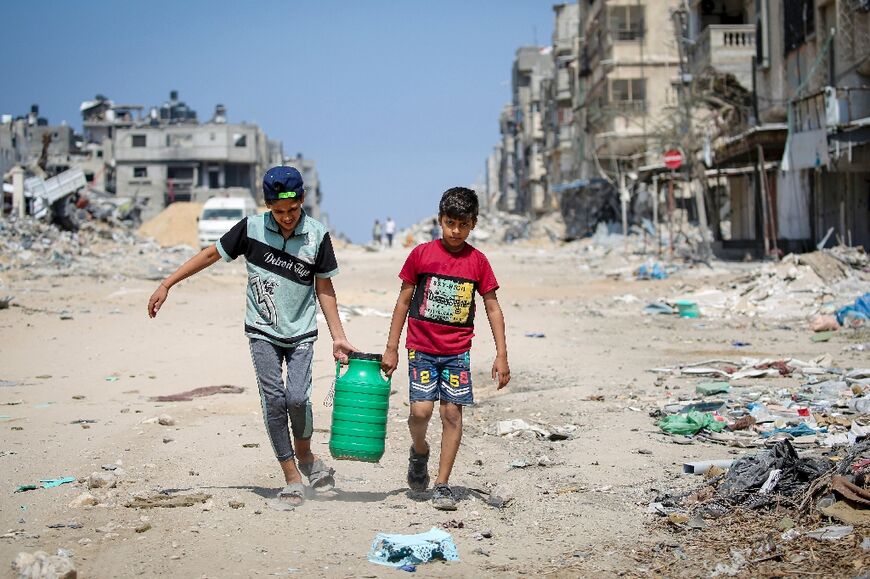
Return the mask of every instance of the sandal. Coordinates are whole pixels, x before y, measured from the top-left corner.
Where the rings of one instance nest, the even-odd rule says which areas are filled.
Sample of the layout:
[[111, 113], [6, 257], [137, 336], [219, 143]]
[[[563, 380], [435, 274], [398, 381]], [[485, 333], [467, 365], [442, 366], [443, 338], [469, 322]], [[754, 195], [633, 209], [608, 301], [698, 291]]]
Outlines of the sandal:
[[298, 462], [298, 467], [300, 472], [307, 477], [311, 488], [320, 491], [325, 491], [332, 490], [335, 485], [334, 475], [335, 471], [333, 468], [327, 467], [319, 458], [309, 463]]
[[305, 501], [305, 486], [300, 482], [287, 484], [277, 495], [277, 500], [281, 503], [294, 507], [300, 507]]

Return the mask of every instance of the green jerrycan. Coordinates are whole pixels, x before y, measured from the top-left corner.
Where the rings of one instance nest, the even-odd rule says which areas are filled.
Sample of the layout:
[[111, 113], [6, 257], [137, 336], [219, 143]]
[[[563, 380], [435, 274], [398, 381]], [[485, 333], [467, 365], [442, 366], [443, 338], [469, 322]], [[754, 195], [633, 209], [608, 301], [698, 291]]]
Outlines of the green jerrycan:
[[331, 456], [336, 459], [378, 462], [384, 453], [390, 390], [390, 380], [383, 377], [380, 367], [381, 355], [353, 352], [348, 355], [348, 368], [342, 376], [340, 372], [340, 364], [336, 362], [336, 379], [334, 387], [332, 418], [329, 447]]

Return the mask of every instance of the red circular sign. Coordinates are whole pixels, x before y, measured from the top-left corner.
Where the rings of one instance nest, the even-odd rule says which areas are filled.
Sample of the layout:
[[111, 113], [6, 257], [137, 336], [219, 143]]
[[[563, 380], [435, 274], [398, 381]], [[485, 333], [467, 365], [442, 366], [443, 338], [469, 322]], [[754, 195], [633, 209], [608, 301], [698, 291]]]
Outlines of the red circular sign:
[[681, 151], [674, 149], [672, 149], [665, 152], [664, 157], [664, 163], [667, 168], [673, 169], [677, 169], [681, 167], [683, 161], [683, 157]]

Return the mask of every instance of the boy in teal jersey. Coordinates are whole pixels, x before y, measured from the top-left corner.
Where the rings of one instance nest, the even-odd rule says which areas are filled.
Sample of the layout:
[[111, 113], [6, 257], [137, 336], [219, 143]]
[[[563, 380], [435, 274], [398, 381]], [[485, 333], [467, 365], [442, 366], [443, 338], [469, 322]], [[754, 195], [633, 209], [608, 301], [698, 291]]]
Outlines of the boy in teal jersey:
[[[215, 244], [204, 249], [162, 281], [149, 300], [148, 316], [154, 318], [166, 300], [170, 287], [221, 260], [231, 261], [241, 255], [245, 256], [248, 275], [245, 327], [258, 384], [265, 423], [276, 457], [282, 468], [286, 484], [277, 497], [293, 507], [304, 503], [303, 473], [313, 489], [331, 489], [334, 485], [334, 471], [313, 454], [310, 447], [313, 428], [310, 397], [313, 344], [317, 337], [315, 297], [319, 302], [333, 340], [333, 357], [346, 362], [348, 352], [357, 350], [347, 341], [339, 316], [336, 297], [331, 278], [339, 271], [328, 230], [303, 212], [304, 190], [302, 176], [292, 167], [279, 166], [268, 170], [263, 179], [264, 200], [269, 210], [266, 214], [243, 218]], [[282, 373], [286, 365], [286, 381]]]

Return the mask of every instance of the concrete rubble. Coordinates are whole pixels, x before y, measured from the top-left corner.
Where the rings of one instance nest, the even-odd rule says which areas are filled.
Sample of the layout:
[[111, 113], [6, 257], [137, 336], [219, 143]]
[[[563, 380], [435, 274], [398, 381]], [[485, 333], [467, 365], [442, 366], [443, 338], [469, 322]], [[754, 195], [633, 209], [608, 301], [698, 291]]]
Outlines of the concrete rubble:
[[76, 232], [65, 231], [46, 223], [31, 218], [18, 221], [0, 220], [0, 272], [11, 270], [27, 270], [28, 276], [36, 279], [49, 276], [54, 277], [83, 276], [117, 280], [129, 278], [155, 280], [162, 279], [196, 252], [193, 248], [186, 246], [163, 248], [151, 241], [138, 236], [125, 227], [113, 227], [106, 224], [87, 222]]

